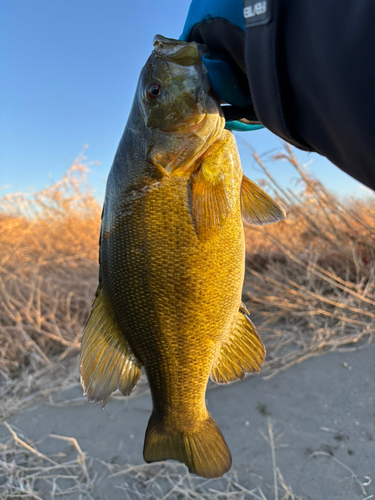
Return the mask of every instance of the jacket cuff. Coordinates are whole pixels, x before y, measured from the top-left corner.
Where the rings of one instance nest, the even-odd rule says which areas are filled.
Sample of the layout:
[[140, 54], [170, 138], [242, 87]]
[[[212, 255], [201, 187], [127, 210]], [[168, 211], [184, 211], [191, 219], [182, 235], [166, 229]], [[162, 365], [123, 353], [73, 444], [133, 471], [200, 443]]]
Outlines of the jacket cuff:
[[283, 28], [282, 17], [283, 0], [244, 0], [244, 12], [246, 29], [245, 58], [248, 80], [255, 110], [260, 122], [271, 131], [289, 143], [304, 151], [315, 151], [293, 130], [291, 118], [293, 114], [292, 105], [293, 100], [291, 94], [292, 90], [288, 81], [285, 55], [283, 51]]

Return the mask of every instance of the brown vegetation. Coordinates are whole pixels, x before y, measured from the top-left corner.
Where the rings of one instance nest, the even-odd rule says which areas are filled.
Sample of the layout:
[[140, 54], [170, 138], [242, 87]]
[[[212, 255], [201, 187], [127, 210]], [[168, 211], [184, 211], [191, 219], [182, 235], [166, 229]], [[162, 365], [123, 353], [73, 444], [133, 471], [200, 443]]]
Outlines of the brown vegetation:
[[302, 192], [298, 195], [279, 186], [258, 156], [253, 155], [266, 177], [262, 184], [268, 186], [287, 212], [287, 219], [277, 224], [262, 227], [246, 226], [247, 256], [247, 274], [245, 282], [244, 297], [248, 307], [259, 318], [257, 324], [268, 351], [266, 369], [271, 370], [271, 376], [295, 363], [325, 351], [371, 342], [375, 329], [375, 206], [373, 196], [369, 194], [366, 200], [354, 199], [341, 202], [334, 196], [298, 162], [289, 146], [285, 146], [285, 151], [275, 156], [273, 160], [291, 162], [299, 175]]
[[[287, 147], [274, 160], [291, 162], [298, 172], [303, 190], [298, 195], [277, 185], [258, 156], [253, 155], [265, 174], [264, 184], [287, 210], [287, 221], [265, 227], [245, 226], [247, 249], [247, 270], [243, 297], [267, 346], [267, 359], [263, 373], [268, 377], [306, 358], [330, 350], [359, 348], [372, 340], [375, 329], [374, 265], [375, 239], [375, 201], [352, 200], [343, 204], [333, 196], [297, 162], [291, 150]], [[97, 262], [100, 207], [87, 181], [85, 158], [81, 155], [62, 180], [49, 188], [29, 196], [15, 193], [0, 199], [0, 389], [1, 395], [0, 420], [5, 420], [11, 413], [27, 404], [37, 395], [47, 396], [59, 387], [78, 383], [78, 355], [81, 332], [90, 308], [97, 281]], [[6, 424], [10, 436], [0, 443], [0, 458], [3, 468], [0, 478], [0, 491], [8, 498], [20, 497], [41, 499], [45, 490], [65, 498], [88, 498], [97, 481], [94, 472], [99, 465], [112, 477], [121, 478], [119, 486], [129, 498], [136, 492], [139, 498], [149, 498], [149, 488], [157, 488], [163, 499], [180, 495], [185, 498], [244, 498], [267, 499], [261, 489], [247, 490], [236, 481], [235, 472], [210, 485], [188, 475], [183, 465], [168, 463], [122, 467], [85, 456], [74, 438], [51, 435], [49, 439], [70, 441], [77, 453], [76, 459], [64, 458], [62, 464], [38, 451], [37, 447]], [[268, 426], [268, 439], [271, 447], [275, 498], [280, 487], [285, 498], [296, 498], [289, 489], [276, 465], [272, 426]], [[145, 383], [139, 383], [137, 392], [145, 390]]]
[[86, 178], [87, 167], [84, 163], [85, 157], [81, 155], [74, 163], [61, 181], [46, 189], [31, 195], [17, 193], [3, 197], [0, 201], [0, 375], [4, 418], [30, 393], [55, 385], [71, 376], [70, 364], [77, 358], [83, 325], [89, 312], [97, 280], [98, 237], [100, 221], [100, 209]]
[[[298, 195], [277, 185], [256, 155], [257, 162], [263, 169], [266, 178], [263, 182], [286, 209], [288, 220], [265, 227], [249, 226], [245, 228], [248, 252], [244, 299], [266, 344], [268, 355], [264, 374], [276, 371], [324, 350], [333, 349], [371, 339], [374, 331], [375, 305], [374, 290], [375, 208], [373, 203], [356, 200], [343, 204], [332, 195], [297, 162], [289, 147], [274, 160], [291, 162], [299, 173], [303, 192]], [[70, 383], [77, 376], [76, 365], [82, 328], [89, 312], [97, 281], [97, 262], [100, 207], [87, 181], [85, 157], [80, 156], [61, 181], [38, 193], [28, 196], [16, 193], [0, 199], [0, 372], [3, 401], [8, 401], [7, 410], [3, 409], [4, 418], [14, 406], [8, 400], [23, 401], [31, 392], [56, 385], [63, 380]]]
[[[239, 483], [235, 471], [227, 473], [223, 478], [206, 480], [188, 473], [184, 464], [169, 461], [139, 465], [119, 465], [88, 456], [82, 450], [75, 438], [53, 435], [46, 436], [46, 440], [64, 443], [68, 442], [71, 446], [67, 454], [66, 447], [52, 456], [41, 453], [33, 442], [17, 433], [9, 424], [5, 423], [10, 437], [0, 442], [0, 460], [4, 468], [0, 473], [0, 494], [4, 493], [4, 499], [23, 498], [42, 500], [46, 498], [77, 499], [88, 498], [93, 500], [93, 493], [97, 499], [97, 491], [108, 492], [112, 488], [120, 490], [124, 499], [164, 500], [168, 499], [213, 500], [231, 499], [238, 500], [268, 500], [260, 487], [249, 489]], [[279, 489], [283, 495], [283, 500], [303, 500], [297, 497], [286, 483], [276, 463], [275, 441], [272, 424], [268, 422], [268, 435], [260, 432], [270, 447], [274, 480], [272, 487], [275, 500], [279, 499]], [[105, 499], [110, 497], [105, 493]]]

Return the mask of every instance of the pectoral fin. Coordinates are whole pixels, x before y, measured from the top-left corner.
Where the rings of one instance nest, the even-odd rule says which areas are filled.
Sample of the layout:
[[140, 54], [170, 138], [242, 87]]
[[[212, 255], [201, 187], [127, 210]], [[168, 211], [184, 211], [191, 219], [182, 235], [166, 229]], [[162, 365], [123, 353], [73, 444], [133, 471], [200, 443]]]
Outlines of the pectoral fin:
[[204, 162], [196, 175], [195, 179], [192, 184], [192, 206], [193, 218], [197, 235], [201, 239], [214, 233], [222, 227], [227, 216], [231, 208], [226, 191], [224, 179], [224, 174], [216, 167], [211, 166], [208, 162]]
[[233, 332], [227, 340], [222, 344], [218, 358], [212, 369], [210, 377], [213, 382], [220, 384], [227, 383], [239, 379], [243, 379], [246, 373], [259, 372], [263, 364], [265, 356], [265, 349], [263, 343], [250, 319], [245, 306], [241, 305], [238, 315], [238, 320]]
[[137, 383], [141, 375], [141, 364], [133, 353], [117, 323], [113, 313], [104, 298], [102, 287], [99, 284], [92, 309], [84, 330], [81, 347], [80, 374], [81, 384], [90, 401], [97, 403], [103, 401], [103, 408], [112, 393], [118, 388], [125, 395], [129, 395]]
[[242, 217], [248, 224], [259, 225], [263, 225], [285, 219], [286, 215], [284, 209], [256, 184], [245, 176], [243, 176], [241, 188], [241, 205]]

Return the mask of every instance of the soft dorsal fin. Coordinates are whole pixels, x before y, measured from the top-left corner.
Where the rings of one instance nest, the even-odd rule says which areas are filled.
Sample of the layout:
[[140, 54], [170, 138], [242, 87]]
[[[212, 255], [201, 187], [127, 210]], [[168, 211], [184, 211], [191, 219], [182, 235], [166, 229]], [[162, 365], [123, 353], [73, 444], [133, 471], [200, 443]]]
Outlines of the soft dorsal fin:
[[244, 175], [242, 180], [241, 191], [241, 205], [242, 217], [248, 224], [259, 225], [263, 225], [285, 219], [286, 215], [284, 209], [275, 201], [262, 189], [255, 183], [249, 179]]
[[129, 395], [137, 383], [141, 375], [141, 364], [132, 351], [119, 327], [112, 311], [104, 297], [102, 286], [99, 284], [89, 317], [84, 330], [81, 347], [80, 378], [82, 386], [90, 402], [103, 402], [103, 408], [112, 393], [118, 388], [124, 395]]
[[214, 233], [222, 227], [231, 207], [226, 191], [224, 175], [220, 169], [209, 161], [205, 160], [202, 164], [192, 183], [192, 206], [193, 218], [198, 239], [202, 239]]
[[243, 379], [246, 373], [259, 372], [263, 364], [265, 357], [265, 349], [263, 343], [250, 319], [246, 307], [242, 304], [238, 313], [238, 320], [231, 335], [225, 340], [221, 346], [219, 355], [212, 369], [210, 377], [213, 382], [220, 384], [227, 383], [239, 379]]

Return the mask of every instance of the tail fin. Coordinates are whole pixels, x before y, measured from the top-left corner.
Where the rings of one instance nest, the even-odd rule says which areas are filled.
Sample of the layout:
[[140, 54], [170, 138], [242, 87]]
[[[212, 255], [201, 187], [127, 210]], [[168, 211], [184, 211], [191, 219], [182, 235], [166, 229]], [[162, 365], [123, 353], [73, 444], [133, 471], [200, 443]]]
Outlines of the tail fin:
[[209, 478], [215, 478], [220, 477], [230, 469], [232, 463], [232, 459], [230, 451], [220, 430], [212, 417], [208, 413], [208, 418], [201, 424], [197, 430], [190, 432], [183, 432], [169, 433], [162, 427], [153, 414], [152, 414], [147, 427], [145, 439], [143, 455], [146, 462], [152, 462], [170, 459], [177, 460], [186, 464], [190, 472], [202, 477]]

